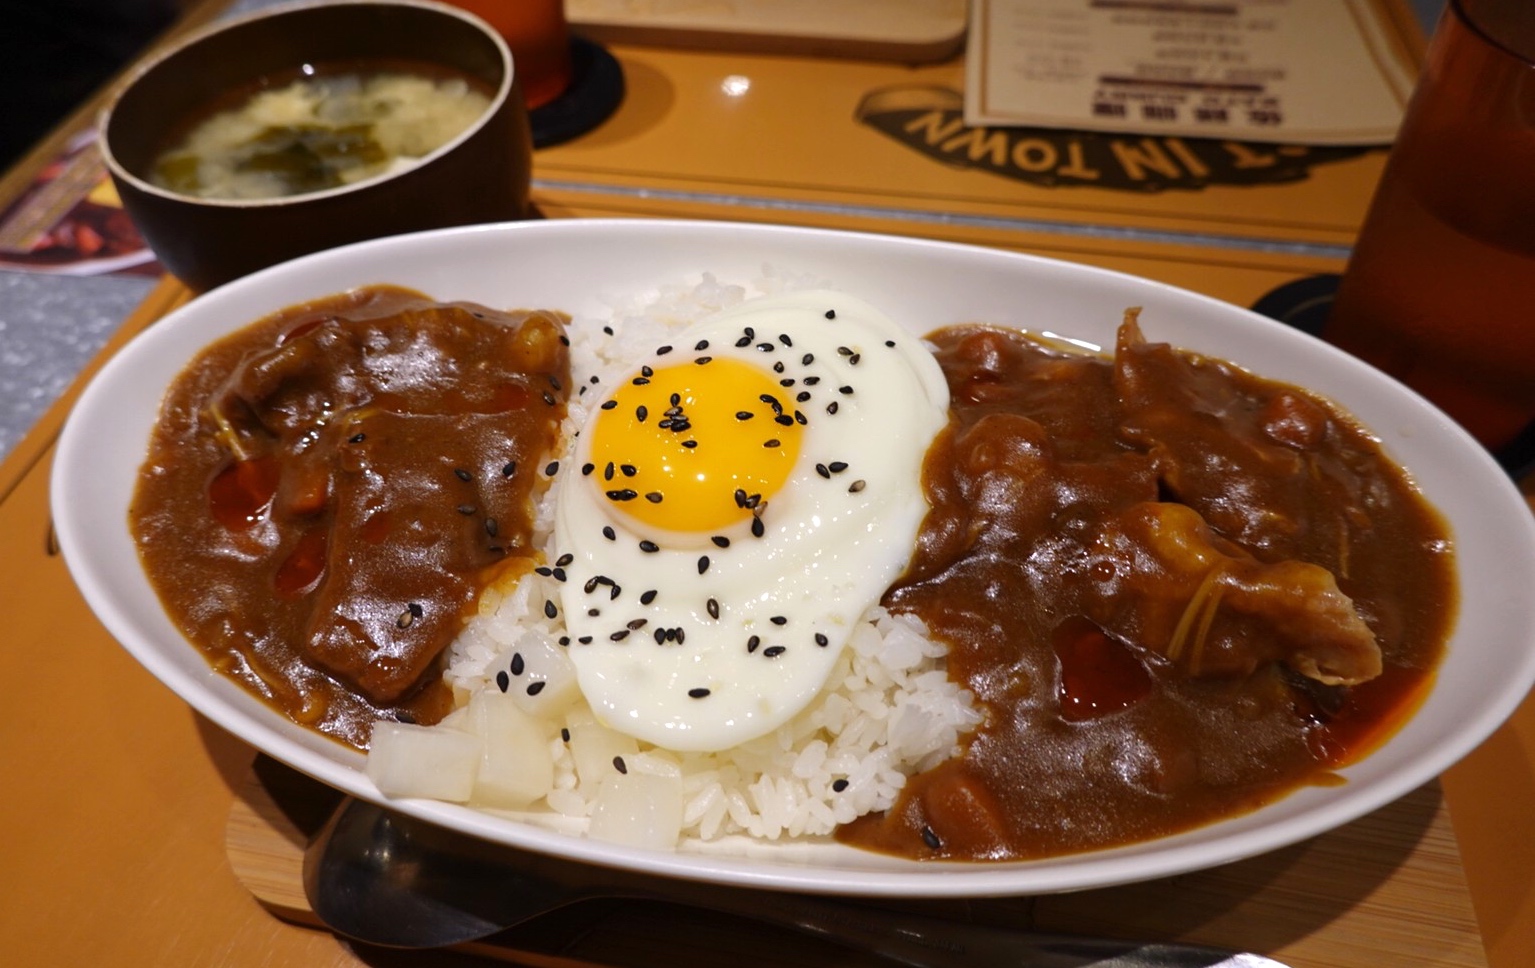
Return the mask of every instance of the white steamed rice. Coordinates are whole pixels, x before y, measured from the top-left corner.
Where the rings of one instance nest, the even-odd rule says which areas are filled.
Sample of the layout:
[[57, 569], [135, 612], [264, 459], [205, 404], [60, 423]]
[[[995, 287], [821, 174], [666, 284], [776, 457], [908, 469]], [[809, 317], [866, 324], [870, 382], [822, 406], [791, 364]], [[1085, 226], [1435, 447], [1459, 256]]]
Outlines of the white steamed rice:
[[[630, 771], [682, 777], [680, 840], [711, 841], [739, 834], [767, 841], [829, 835], [836, 826], [893, 806], [907, 778], [958, 753], [963, 737], [982, 720], [969, 692], [950, 681], [945, 671], [945, 645], [930, 638], [920, 620], [873, 607], [851, 639], [819, 699], [773, 733], [719, 753], [675, 753], [608, 733], [601, 762], [622, 754]], [[754, 295], [771, 295], [810, 284], [766, 270], [750, 287], [723, 284], [711, 276], [648, 293], [630, 305], [617, 307], [609, 320], [575, 319], [570, 328], [573, 376], [584, 392], [572, 396], [563, 439], [569, 442], [605, 389], [679, 328]], [[477, 614], [451, 648], [446, 676], [462, 707], [479, 690], [497, 690], [496, 674], [507, 668], [513, 652], [555, 648], [564, 632], [558, 619], [545, 618], [541, 603], [559, 598], [555, 578], [533, 574], [484, 593]], [[602, 784], [596, 770], [580, 768], [567, 736], [590, 730], [597, 720], [584, 701], [579, 701], [543, 722], [554, 763], [554, 790], [522, 818], [579, 831], [589, 831]], [[544, 495], [535, 514], [535, 541], [548, 548], [554, 521], [552, 491]]]

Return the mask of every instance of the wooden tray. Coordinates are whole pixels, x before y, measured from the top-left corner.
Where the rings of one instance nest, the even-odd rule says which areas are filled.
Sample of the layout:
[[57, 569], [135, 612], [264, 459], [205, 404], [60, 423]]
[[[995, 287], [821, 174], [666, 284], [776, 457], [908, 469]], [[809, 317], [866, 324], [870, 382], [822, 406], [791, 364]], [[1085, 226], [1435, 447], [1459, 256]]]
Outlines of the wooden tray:
[[[1143, 884], [1071, 894], [1021, 898], [913, 902], [907, 907], [930, 914], [1023, 928], [1151, 940], [1183, 940], [1255, 951], [1303, 968], [1484, 968], [1486, 964], [1447, 815], [1437, 785], [1430, 785], [1350, 825], [1295, 846], [1216, 869]], [[588, 901], [464, 950], [479, 956], [528, 964], [675, 966], [729, 962], [738, 967], [793, 964], [809, 967], [875, 964], [829, 944], [730, 918], [657, 903]], [[314, 926], [318, 922], [305, 901], [301, 880], [302, 850], [341, 795], [262, 757], [247, 776], [228, 817], [226, 848], [235, 877], [269, 910], [287, 921]]]
[[917, 63], [938, 61], [959, 54], [966, 38], [967, 10], [966, 0], [566, 0], [566, 14], [576, 32], [603, 43], [631, 43], [714, 50], [848, 57]]

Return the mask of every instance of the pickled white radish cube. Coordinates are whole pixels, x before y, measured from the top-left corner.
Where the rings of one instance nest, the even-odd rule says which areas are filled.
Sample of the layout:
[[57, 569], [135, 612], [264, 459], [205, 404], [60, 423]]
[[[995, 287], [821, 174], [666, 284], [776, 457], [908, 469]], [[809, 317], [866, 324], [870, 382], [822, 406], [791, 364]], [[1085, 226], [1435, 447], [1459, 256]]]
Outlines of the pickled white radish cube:
[[535, 717], [554, 718], [581, 697], [574, 665], [569, 659], [566, 648], [541, 632], [530, 630], [518, 638], [511, 660], [506, 668], [508, 685], [506, 693], [515, 699], [521, 708]]
[[625, 774], [615, 772], [603, 780], [593, 804], [588, 833], [593, 838], [620, 844], [659, 849], [675, 847], [680, 835], [683, 812], [683, 787], [681, 777], [632, 772]]
[[579, 785], [594, 789], [608, 776], [617, 772], [615, 760], [638, 754], [638, 743], [634, 738], [614, 731], [594, 721], [572, 721], [569, 727], [570, 737], [569, 745]]
[[471, 798], [476, 805], [513, 809], [525, 807], [546, 796], [553, 787], [553, 761], [548, 740], [542, 725], [522, 710], [511, 696], [492, 691], [481, 691], [471, 701], [468, 714], [469, 727], [483, 740], [483, 748]]
[[374, 726], [365, 772], [383, 794], [392, 797], [423, 797], [455, 802], [467, 802], [472, 795], [482, 756], [482, 742], [478, 736], [461, 730], [439, 726], [432, 727], [384, 721]]

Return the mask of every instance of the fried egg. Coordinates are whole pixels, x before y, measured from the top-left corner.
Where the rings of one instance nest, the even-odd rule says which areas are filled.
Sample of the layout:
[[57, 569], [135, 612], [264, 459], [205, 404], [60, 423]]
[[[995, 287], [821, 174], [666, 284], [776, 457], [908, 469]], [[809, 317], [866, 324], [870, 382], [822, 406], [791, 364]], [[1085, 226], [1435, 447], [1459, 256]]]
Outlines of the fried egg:
[[556, 481], [555, 547], [563, 580], [560, 603], [580, 690], [606, 726], [644, 741], [683, 752], [725, 749], [764, 735], [794, 716], [818, 695], [858, 621], [907, 565], [927, 506], [921, 487], [921, 465], [932, 439], [947, 424], [948, 388], [939, 366], [921, 341], [869, 304], [837, 291], [809, 291], [749, 301], [698, 323], [643, 360], [591, 412], [575, 443], [575, 464]]

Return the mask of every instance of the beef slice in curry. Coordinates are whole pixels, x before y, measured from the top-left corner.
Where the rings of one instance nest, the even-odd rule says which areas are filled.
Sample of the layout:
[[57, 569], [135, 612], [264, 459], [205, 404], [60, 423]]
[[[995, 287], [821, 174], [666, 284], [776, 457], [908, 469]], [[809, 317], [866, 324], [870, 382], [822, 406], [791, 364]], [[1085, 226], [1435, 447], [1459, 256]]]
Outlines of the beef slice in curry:
[[1258, 378], [1234, 366], [1146, 341], [1130, 313], [1111, 359], [1053, 346], [1010, 330], [957, 326], [931, 336], [953, 394], [951, 422], [927, 456], [923, 483], [931, 504], [910, 569], [885, 597], [888, 607], [917, 614], [950, 646], [949, 675], [973, 691], [987, 716], [961, 756], [910, 780], [895, 809], [845, 826], [839, 836], [852, 844], [917, 857], [1008, 859], [1048, 856], [1150, 839], [1255, 808], [1307, 782], [1329, 782], [1330, 770], [1362, 751], [1406, 714], [1429, 680], [1455, 609], [1453, 558], [1444, 524], [1372, 438], [1334, 407], [1294, 387]]
[[356, 746], [366, 746], [373, 721], [384, 716], [429, 724], [445, 714], [452, 700], [440, 679], [442, 657], [487, 582], [532, 567], [532, 494], [544, 457], [555, 444], [570, 380], [564, 318], [547, 312], [500, 312], [470, 304], [441, 304], [403, 288], [371, 287], [290, 309], [241, 330], [206, 349], [170, 388], [130, 512], [130, 523], [152, 582], [174, 620], [215, 664], [295, 719]]

